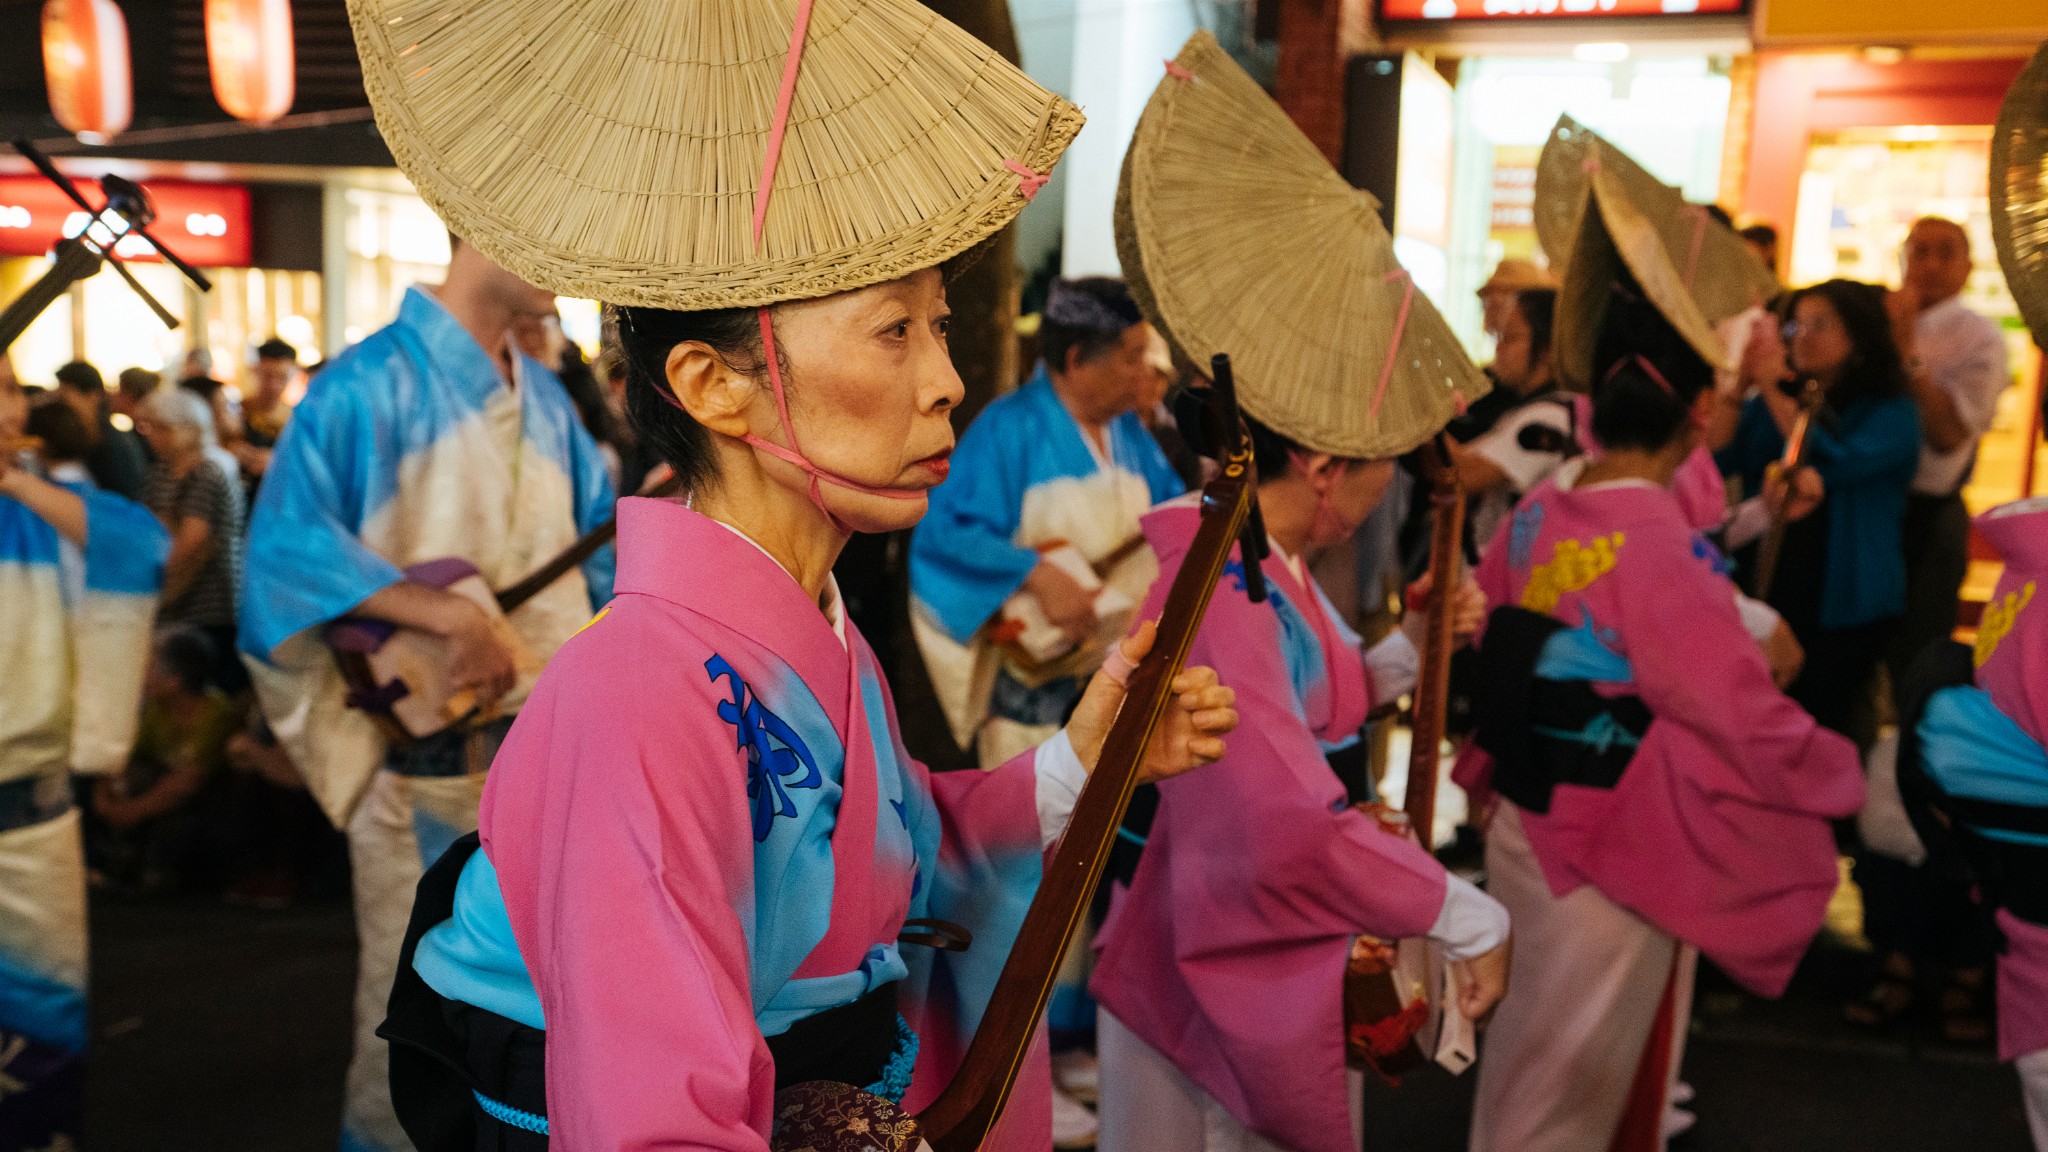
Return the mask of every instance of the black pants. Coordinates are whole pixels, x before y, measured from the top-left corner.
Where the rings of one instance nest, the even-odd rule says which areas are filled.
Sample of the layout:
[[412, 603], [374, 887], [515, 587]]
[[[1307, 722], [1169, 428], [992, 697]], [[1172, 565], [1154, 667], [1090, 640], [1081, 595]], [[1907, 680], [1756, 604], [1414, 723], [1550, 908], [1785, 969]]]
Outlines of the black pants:
[[1812, 628], [1797, 637], [1805, 649], [1805, 661], [1800, 675], [1789, 687], [1786, 694], [1807, 710], [1819, 724], [1848, 737], [1865, 751], [1874, 743], [1876, 722], [1874, 675], [1898, 622], [1896, 617], [1878, 621], [1843, 629]]
[[1909, 496], [1901, 533], [1907, 583], [1905, 609], [1885, 657], [1894, 684], [1900, 681], [1911, 662], [1933, 642], [1948, 638], [1955, 629], [1959, 594], [1968, 569], [1969, 516], [1960, 494], [1929, 496], [1916, 493]]

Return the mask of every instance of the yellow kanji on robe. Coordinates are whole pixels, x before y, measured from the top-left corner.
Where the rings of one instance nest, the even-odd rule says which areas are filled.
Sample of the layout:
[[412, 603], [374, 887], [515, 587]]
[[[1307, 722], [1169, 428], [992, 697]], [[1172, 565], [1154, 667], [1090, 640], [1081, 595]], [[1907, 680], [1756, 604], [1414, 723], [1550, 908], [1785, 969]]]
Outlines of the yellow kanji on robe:
[[1608, 536], [1596, 537], [1587, 544], [1573, 538], [1555, 542], [1552, 560], [1534, 568], [1521, 596], [1521, 606], [1532, 611], [1547, 614], [1552, 613], [1563, 594], [1584, 589], [1615, 566], [1617, 551], [1624, 545], [1624, 534], [1618, 531]]
[[1990, 659], [2005, 636], [2010, 633], [2021, 611], [2025, 609], [2032, 599], [2036, 586], [2035, 581], [2028, 581], [2018, 591], [2008, 593], [2000, 600], [1987, 605], [1982, 615], [1973, 653], [1975, 667], [1981, 667]]

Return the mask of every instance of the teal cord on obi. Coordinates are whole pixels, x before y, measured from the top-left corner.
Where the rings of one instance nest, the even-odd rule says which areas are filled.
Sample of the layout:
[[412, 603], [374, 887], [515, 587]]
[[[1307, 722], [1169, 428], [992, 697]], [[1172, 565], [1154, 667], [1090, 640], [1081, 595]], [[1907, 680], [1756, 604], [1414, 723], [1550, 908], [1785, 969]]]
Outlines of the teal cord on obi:
[[864, 1088], [866, 1092], [883, 1098], [894, 1104], [900, 1104], [911, 1085], [915, 1060], [919, 1049], [919, 1038], [899, 1013], [896, 1020], [897, 1038], [896, 1047], [880, 1079]]
[[484, 1112], [493, 1119], [508, 1126], [541, 1135], [548, 1135], [548, 1121], [546, 1117], [518, 1109], [473, 1090], [473, 1095]]

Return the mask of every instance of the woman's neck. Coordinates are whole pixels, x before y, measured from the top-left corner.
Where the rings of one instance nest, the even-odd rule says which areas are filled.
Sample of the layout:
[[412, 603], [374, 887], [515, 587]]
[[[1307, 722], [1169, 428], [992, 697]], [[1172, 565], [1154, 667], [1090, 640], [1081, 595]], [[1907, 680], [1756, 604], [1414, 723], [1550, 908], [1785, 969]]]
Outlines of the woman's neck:
[[1307, 547], [1319, 499], [1311, 487], [1296, 476], [1290, 475], [1260, 483], [1258, 494], [1260, 512], [1271, 540], [1289, 556], [1300, 557]]
[[1656, 452], [1632, 448], [1607, 451], [1590, 462], [1581, 474], [1575, 488], [1629, 480], [1642, 480], [1661, 487], [1669, 486], [1677, 471], [1691, 451], [1691, 437], [1682, 437]]
[[812, 603], [822, 605], [832, 569], [851, 534], [841, 530], [809, 498], [807, 492], [772, 482], [757, 466], [743, 466], [723, 471], [718, 486], [694, 493], [689, 500], [692, 509], [741, 532], [767, 552], [798, 583]]

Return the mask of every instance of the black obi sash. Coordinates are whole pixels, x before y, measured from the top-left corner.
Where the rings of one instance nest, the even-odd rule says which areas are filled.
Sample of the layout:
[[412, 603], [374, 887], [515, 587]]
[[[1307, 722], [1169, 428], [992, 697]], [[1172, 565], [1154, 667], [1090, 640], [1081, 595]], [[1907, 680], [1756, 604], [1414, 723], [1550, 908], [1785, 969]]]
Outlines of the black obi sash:
[[1975, 829], [1990, 829], [2048, 836], [2048, 808], [2005, 803], [1950, 795], [1926, 772], [1917, 729], [1930, 699], [1943, 688], [1975, 686], [1975, 671], [1971, 647], [1944, 639], [1929, 646], [1912, 663], [1895, 690], [1899, 727], [1897, 771], [1901, 797], [1934, 865], [1963, 871], [1965, 878], [1975, 882], [1989, 907], [2000, 907], [2030, 923], [2048, 926], [2048, 846], [2015, 843], [1982, 835]]
[[1493, 788], [1524, 810], [1541, 814], [1549, 811], [1554, 788], [1561, 783], [1611, 790], [1619, 783], [1653, 717], [1638, 695], [1603, 696], [1586, 680], [1561, 681], [1539, 677], [1535, 672], [1546, 641], [1566, 626], [1551, 616], [1508, 604], [1492, 611], [1477, 658], [1477, 688], [1473, 703], [1476, 742], [1494, 758]]

